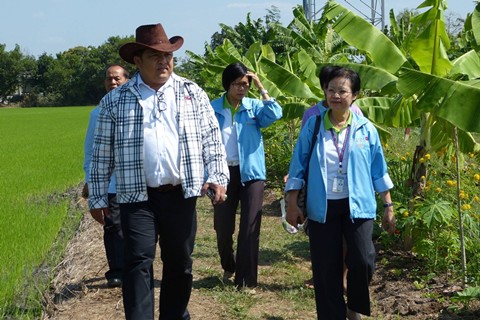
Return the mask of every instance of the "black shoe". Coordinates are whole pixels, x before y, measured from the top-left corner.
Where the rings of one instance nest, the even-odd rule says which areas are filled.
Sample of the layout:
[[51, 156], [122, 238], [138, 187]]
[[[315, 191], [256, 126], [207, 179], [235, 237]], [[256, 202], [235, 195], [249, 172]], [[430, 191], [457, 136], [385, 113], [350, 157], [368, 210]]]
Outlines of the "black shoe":
[[118, 287], [122, 287], [122, 280], [118, 278], [110, 278], [112, 279], [107, 279], [107, 286], [111, 288]]

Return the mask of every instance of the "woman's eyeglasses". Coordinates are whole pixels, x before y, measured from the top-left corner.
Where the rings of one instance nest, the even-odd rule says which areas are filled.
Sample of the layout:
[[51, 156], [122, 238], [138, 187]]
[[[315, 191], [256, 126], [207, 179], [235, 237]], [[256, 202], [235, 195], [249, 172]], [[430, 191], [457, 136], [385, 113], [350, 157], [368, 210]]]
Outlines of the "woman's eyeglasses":
[[250, 84], [247, 82], [234, 82], [232, 83], [231, 84], [231, 85], [238, 89], [242, 88], [243, 89], [249, 89]]
[[343, 90], [336, 91], [336, 90], [331, 89], [327, 89], [326, 91], [327, 95], [332, 96], [336, 95], [337, 94], [341, 97], [343, 98], [347, 96], [348, 94], [352, 93], [351, 91]]

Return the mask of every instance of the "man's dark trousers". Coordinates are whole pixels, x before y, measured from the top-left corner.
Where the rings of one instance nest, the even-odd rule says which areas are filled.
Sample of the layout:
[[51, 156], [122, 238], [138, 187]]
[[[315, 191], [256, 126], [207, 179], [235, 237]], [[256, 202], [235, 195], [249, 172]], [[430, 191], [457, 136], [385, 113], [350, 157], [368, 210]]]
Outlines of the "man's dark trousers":
[[196, 197], [185, 199], [181, 188], [165, 192], [159, 192], [148, 188], [148, 201], [120, 205], [122, 217], [122, 225], [125, 241], [125, 267], [123, 289], [123, 299], [126, 319], [134, 319], [149, 320], [154, 318], [154, 288], [153, 265], [157, 242], [159, 243], [163, 268], [160, 293], [160, 320], [175, 319], [191, 319], [187, 309], [192, 287], [192, 256], [196, 231]]
[[109, 270], [104, 274], [107, 280], [116, 278], [121, 280], [123, 276], [124, 256], [124, 241], [121, 226], [121, 217], [119, 205], [116, 201], [116, 194], [108, 194], [110, 215], [105, 217], [104, 234], [104, 245], [109, 268]]

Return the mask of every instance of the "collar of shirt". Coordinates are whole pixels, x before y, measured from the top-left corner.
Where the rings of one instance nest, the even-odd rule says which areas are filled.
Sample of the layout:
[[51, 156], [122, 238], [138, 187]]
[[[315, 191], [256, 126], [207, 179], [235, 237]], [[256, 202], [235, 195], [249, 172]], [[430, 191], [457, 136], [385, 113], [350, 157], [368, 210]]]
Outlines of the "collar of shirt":
[[346, 128], [349, 124], [350, 126], [352, 121], [352, 115], [350, 111], [350, 113], [346, 123], [344, 125], [341, 129], [338, 129], [334, 126], [329, 117], [330, 112], [331, 114], [331, 109], [328, 109], [324, 117], [324, 127], [325, 131], [332, 129], [336, 132], [338, 133], [339, 132]]
[[234, 108], [229, 102], [227, 98], [227, 93], [224, 93], [223, 106], [224, 109], [229, 109], [231, 112], [233, 117], [233, 113], [234, 115], [236, 111], [238, 111], [241, 106], [241, 103], [238, 108]]
[[[142, 78], [140, 74], [141, 73], [137, 73], [137, 84], [140, 89], [142, 100], [145, 100], [151, 96], [151, 95], [156, 93], [158, 91], [156, 91], [145, 83]], [[173, 81], [174, 81], [172, 77], [169, 77], [169, 78], [165, 84], [160, 88], [159, 88], [158, 92], [165, 92], [166, 88], [172, 87], [173, 89]]]

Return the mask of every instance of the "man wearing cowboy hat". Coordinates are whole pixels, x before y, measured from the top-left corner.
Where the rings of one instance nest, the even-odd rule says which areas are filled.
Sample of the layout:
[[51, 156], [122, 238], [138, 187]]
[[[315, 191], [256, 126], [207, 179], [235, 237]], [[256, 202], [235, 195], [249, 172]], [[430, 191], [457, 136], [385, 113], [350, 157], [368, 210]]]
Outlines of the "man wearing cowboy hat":
[[187, 308], [192, 286], [192, 255], [196, 231], [196, 199], [210, 189], [214, 192], [213, 203], [224, 202], [229, 173], [225, 153], [218, 125], [206, 93], [194, 83], [173, 73], [173, 53], [183, 45], [183, 38], [179, 36], [168, 38], [161, 24], [139, 26], [136, 31], [136, 41], [122, 46], [118, 52], [124, 61], [137, 65], [138, 72], [124, 85], [108, 93], [100, 102], [100, 113], [97, 123], [90, 173], [90, 186], [89, 205], [92, 215], [108, 215], [108, 181], [114, 167], [117, 180], [117, 196], [120, 207], [125, 244], [125, 266], [122, 291], [126, 319], [154, 319], [154, 290], [153, 264], [157, 240], [160, 246], [163, 269], [160, 294], [160, 319], [190, 319]]

